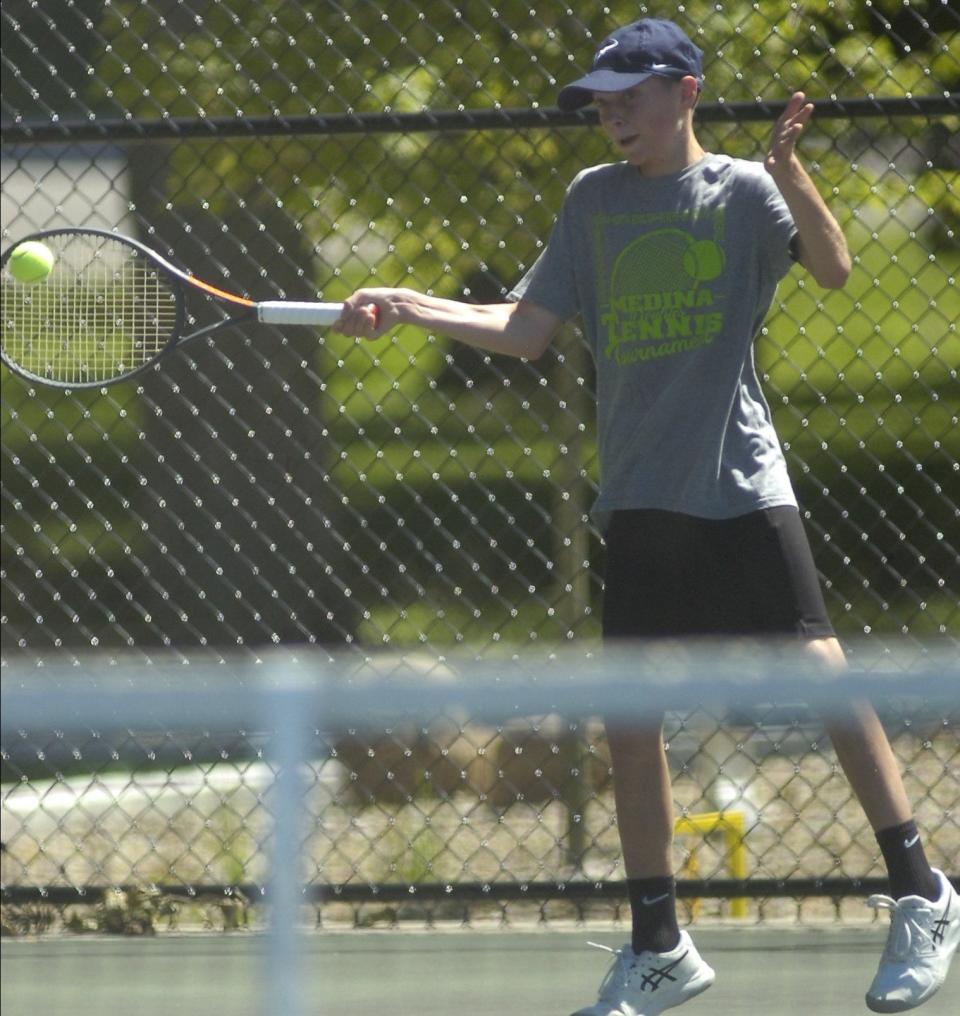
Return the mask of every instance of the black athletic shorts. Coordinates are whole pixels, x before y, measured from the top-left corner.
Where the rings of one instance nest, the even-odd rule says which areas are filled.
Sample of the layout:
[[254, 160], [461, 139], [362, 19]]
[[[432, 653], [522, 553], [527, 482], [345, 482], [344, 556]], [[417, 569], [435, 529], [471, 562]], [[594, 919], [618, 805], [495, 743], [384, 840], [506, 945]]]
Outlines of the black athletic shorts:
[[727, 519], [706, 519], [673, 512], [643, 509], [614, 512], [606, 537], [606, 564], [602, 634], [607, 638], [668, 638], [686, 636], [798, 636], [806, 640], [834, 635], [799, 512], [793, 507], [774, 507]]

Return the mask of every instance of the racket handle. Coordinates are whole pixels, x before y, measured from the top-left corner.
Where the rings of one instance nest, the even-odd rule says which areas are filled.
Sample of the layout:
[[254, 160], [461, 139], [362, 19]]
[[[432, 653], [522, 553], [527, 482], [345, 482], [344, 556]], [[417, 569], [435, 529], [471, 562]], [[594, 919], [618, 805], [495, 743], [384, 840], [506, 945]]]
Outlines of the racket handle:
[[257, 304], [258, 320], [264, 323], [299, 325], [331, 325], [341, 316], [343, 303], [302, 302], [286, 301], [266, 301]]

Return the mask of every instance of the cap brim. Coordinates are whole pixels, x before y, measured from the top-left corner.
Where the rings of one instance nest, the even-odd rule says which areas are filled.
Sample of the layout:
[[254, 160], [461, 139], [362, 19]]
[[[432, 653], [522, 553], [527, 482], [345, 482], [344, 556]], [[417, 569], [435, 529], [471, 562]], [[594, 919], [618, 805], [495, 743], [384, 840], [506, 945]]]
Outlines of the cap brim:
[[593, 93], [598, 92], [616, 92], [625, 90], [641, 83], [654, 76], [654, 72], [631, 73], [623, 73], [606, 69], [593, 72], [564, 87], [558, 94], [558, 107], [564, 111], [573, 111], [581, 108], [593, 101]]

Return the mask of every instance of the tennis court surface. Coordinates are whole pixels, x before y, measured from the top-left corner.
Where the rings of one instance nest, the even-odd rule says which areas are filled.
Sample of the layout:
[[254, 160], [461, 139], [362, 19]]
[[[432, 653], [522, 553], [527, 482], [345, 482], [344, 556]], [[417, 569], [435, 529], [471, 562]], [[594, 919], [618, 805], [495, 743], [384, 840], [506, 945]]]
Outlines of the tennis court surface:
[[[366, 932], [324, 933], [305, 937], [303, 1015], [362, 1016], [385, 1013], [415, 1016], [562, 1016], [591, 1000], [605, 970], [608, 956], [588, 946], [587, 939], [616, 947], [621, 937], [579, 930], [558, 932]], [[263, 942], [259, 935], [166, 935], [152, 939], [52, 937], [44, 940], [3, 942], [2, 1007], [9, 1016], [43, 1013], [47, 1016], [160, 1016], [204, 1014], [255, 1016], [271, 1011], [260, 991]], [[719, 974], [714, 988], [682, 1007], [688, 1014], [757, 1014], [845, 1016], [867, 1011], [862, 1001], [883, 944], [883, 928], [710, 928], [695, 933], [699, 949]], [[954, 1016], [960, 1009], [960, 971], [954, 970], [940, 994], [920, 1010], [926, 1016]]]

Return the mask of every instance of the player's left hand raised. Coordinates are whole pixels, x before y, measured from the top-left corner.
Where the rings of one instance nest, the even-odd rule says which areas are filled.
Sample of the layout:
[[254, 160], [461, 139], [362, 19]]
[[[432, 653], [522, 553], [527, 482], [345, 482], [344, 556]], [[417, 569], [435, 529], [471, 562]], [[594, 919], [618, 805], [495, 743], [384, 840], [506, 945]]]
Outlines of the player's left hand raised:
[[774, 176], [787, 170], [794, 155], [796, 141], [810, 120], [814, 110], [813, 103], [807, 102], [805, 92], [799, 91], [792, 95], [783, 113], [776, 123], [769, 151], [764, 161], [765, 169]]

